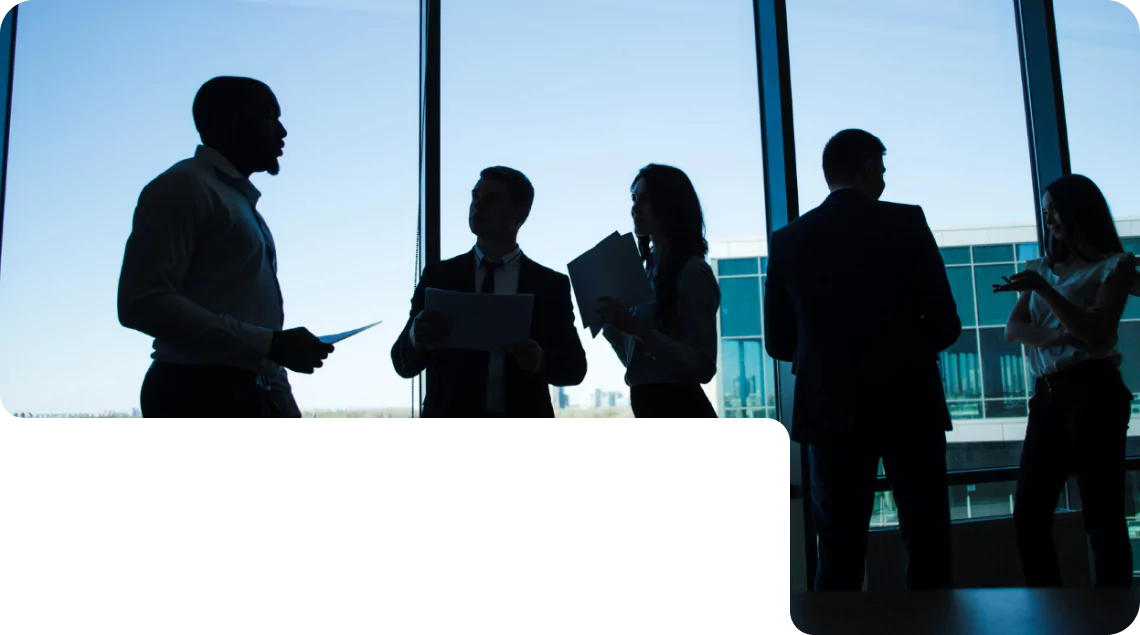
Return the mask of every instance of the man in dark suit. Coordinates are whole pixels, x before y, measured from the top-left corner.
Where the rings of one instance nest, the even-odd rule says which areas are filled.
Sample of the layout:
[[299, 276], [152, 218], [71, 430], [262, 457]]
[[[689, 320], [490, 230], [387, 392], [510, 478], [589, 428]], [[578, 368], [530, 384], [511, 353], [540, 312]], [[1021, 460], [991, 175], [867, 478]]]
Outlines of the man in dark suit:
[[[427, 385], [422, 411], [423, 417], [554, 417], [549, 386], [573, 386], [581, 383], [587, 371], [586, 357], [577, 333], [568, 277], [544, 267], [524, 256], [517, 243], [517, 233], [528, 217], [534, 198], [533, 186], [521, 172], [504, 166], [484, 169], [472, 193], [468, 224], [478, 240], [472, 252], [426, 267], [412, 301], [411, 317], [391, 351], [396, 372], [407, 379], [427, 371]], [[498, 353], [432, 349], [451, 328], [441, 314], [423, 310], [427, 288], [464, 292], [534, 294], [534, 301], [530, 338]]]
[[921, 208], [878, 201], [885, 187], [882, 141], [863, 130], [844, 130], [830, 140], [823, 153], [823, 170], [832, 194], [820, 206], [772, 234], [765, 295], [766, 349], [772, 358], [792, 362], [796, 378], [791, 439], [809, 446], [812, 512], [819, 540], [815, 591], [860, 590], [863, 584], [868, 531], [880, 458], [894, 495], [907, 559], [906, 582], [910, 590], [951, 587], [950, 525], [944, 435], [951, 425], [938, 366], [938, 353], [955, 343], [962, 328], [940, 253]]

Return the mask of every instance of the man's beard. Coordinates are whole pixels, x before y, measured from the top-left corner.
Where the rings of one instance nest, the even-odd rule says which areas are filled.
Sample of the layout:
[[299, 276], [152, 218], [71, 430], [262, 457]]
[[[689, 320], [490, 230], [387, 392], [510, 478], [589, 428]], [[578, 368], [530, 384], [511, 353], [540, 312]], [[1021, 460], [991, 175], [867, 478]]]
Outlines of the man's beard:
[[271, 160], [269, 165], [266, 171], [269, 175], [274, 176], [278, 175], [280, 171], [280, 163], [278, 159], [275, 158]]

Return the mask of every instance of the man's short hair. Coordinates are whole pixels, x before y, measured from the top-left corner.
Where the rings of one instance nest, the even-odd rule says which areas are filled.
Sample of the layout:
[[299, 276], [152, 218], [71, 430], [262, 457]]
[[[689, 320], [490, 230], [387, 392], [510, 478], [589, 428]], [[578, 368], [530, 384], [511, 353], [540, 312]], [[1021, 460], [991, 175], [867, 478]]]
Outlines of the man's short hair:
[[218, 119], [230, 113], [240, 112], [259, 99], [263, 99], [273, 93], [266, 84], [258, 80], [244, 77], [220, 76], [209, 80], [199, 89], [193, 103], [193, 116], [196, 129], [203, 138], [210, 137], [218, 132], [216, 128]]
[[501, 166], [493, 166], [485, 169], [481, 172], [480, 177], [487, 180], [492, 180], [504, 183], [508, 194], [514, 203], [529, 211], [533, 203], [534, 197], [534, 189], [528, 178], [521, 172], [512, 168]]
[[863, 169], [867, 161], [880, 159], [886, 154], [886, 149], [881, 140], [866, 131], [855, 129], [848, 129], [838, 133], [829, 140], [823, 152], [823, 169], [826, 182], [831, 183], [857, 178]]

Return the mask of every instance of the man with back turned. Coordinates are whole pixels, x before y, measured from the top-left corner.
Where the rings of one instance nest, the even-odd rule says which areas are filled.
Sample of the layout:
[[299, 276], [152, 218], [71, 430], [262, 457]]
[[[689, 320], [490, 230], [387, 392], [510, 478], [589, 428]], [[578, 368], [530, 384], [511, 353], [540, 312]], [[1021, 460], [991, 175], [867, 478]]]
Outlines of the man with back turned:
[[879, 201], [885, 187], [882, 141], [863, 130], [844, 130], [831, 139], [824, 150], [823, 169], [831, 193], [820, 206], [772, 234], [765, 295], [766, 349], [773, 358], [792, 363], [796, 374], [791, 439], [809, 446], [811, 508], [819, 539], [815, 591], [859, 591], [863, 585], [868, 532], [880, 459], [894, 494], [907, 559], [906, 582], [908, 589], [934, 589], [951, 587], [950, 520], [946, 473], [946, 433], [951, 427], [938, 365], [938, 353], [955, 343], [962, 328], [940, 253], [921, 208]]

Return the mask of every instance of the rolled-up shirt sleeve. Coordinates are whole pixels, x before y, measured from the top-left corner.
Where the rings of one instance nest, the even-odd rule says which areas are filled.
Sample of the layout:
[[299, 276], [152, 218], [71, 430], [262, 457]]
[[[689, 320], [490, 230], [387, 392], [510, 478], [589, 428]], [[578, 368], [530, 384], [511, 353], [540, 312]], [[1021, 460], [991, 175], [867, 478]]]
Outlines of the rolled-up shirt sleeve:
[[646, 356], [678, 376], [703, 384], [712, 381], [717, 371], [717, 315], [720, 303], [719, 287], [714, 274], [708, 264], [702, 260], [694, 259], [685, 266], [678, 282], [678, 298], [675, 328], [669, 329], [678, 335], [672, 337], [655, 328], [644, 343]]
[[180, 292], [180, 286], [193, 259], [201, 236], [215, 223], [215, 207], [206, 186], [191, 174], [167, 173], [151, 182], [142, 192], [135, 211], [131, 234], [127, 240], [118, 288], [118, 313], [121, 324], [165, 342], [193, 348], [200, 357], [221, 365], [257, 366], [269, 352], [274, 330], [269, 328], [245, 323], [229, 315], [214, 312], [193, 301]]

